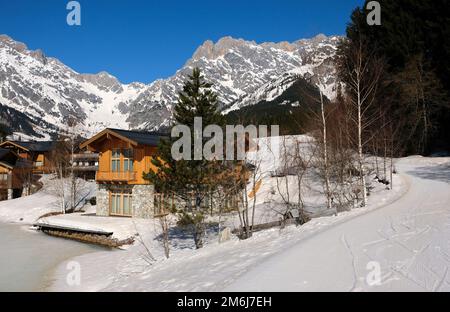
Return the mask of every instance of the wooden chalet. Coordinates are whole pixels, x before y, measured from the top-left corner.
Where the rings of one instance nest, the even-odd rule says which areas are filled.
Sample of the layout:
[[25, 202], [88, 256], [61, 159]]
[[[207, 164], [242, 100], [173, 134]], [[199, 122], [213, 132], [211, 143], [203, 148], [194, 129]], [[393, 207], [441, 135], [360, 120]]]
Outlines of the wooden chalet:
[[0, 148], [0, 200], [7, 200], [21, 197], [25, 187], [30, 187], [31, 173], [32, 168], [30, 163], [22, 159], [13, 151], [9, 149]]
[[49, 173], [53, 170], [52, 154], [56, 146], [56, 141], [6, 141], [0, 144], [0, 148], [8, 149], [14, 151], [21, 159], [32, 162], [33, 166], [33, 173], [38, 174], [44, 174]]
[[151, 162], [157, 150], [157, 146], [159, 142], [166, 135], [156, 133], [137, 131], [131, 131], [107, 128], [79, 146], [82, 149], [86, 149], [93, 153], [98, 153], [98, 170], [95, 178], [98, 186], [97, 193], [97, 215], [104, 216], [115, 216], [149, 218], [154, 215], [154, 186], [149, 181], [144, 179], [143, 174], [155, 169]]

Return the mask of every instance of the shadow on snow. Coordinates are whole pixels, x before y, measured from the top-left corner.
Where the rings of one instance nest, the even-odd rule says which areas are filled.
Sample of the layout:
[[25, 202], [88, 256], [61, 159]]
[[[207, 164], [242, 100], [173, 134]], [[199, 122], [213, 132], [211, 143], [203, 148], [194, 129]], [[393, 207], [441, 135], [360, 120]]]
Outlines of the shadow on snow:
[[434, 180], [449, 183], [450, 185], [450, 162], [447, 163], [433, 166], [429, 166], [419, 167], [413, 170], [408, 171], [407, 173], [420, 178], [430, 180]]

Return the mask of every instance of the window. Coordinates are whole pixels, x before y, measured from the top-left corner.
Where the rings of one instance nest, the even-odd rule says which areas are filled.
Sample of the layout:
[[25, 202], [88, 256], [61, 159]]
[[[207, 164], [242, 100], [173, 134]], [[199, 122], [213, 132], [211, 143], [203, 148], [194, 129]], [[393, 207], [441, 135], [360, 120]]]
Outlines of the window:
[[123, 194], [122, 201], [123, 199], [123, 215], [130, 216], [131, 216], [132, 212], [131, 210], [132, 204], [132, 198], [131, 194]]
[[41, 161], [37, 161], [34, 163], [34, 167], [41, 167], [45, 164]]
[[119, 172], [121, 168], [120, 163], [120, 158], [121, 152], [120, 154], [120, 149], [113, 149], [112, 152], [112, 162], [111, 167], [113, 172]]
[[[114, 149], [112, 150], [111, 167], [111, 171], [114, 172], [132, 172], [134, 168], [133, 167], [133, 163], [134, 159], [133, 154], [133, 150], [131, 149]], [[123, 169], [121, 166], [121, 162], [123, 158]]]
[[132, 172], [133, 170], [133, 150], [131, 149], [124, 149], [123, 151], [124, 167], [124, 171], [127, 172]]
[[111, 192], [110, 205], [110, 213], [111, 215], [120, 216], [131, 216], [132, 214], [132, 195], [130, 190], [112, 190]]
[[6, 182], [8, 179], [8, 174], [2, 173], [0, 173], [0, 182]]

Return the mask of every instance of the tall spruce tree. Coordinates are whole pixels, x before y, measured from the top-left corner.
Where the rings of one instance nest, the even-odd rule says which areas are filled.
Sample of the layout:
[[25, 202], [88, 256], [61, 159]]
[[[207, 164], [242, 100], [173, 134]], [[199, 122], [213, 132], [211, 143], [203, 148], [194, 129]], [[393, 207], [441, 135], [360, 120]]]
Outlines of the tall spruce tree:
[[[196, 248], [202, 248], [205, 229], [205, 218], [210, 209], [205, 205], [205, 201], [220, 185], [220, 179], [216, 178], [225, 171], [226, 167], [223, 161], [213, 161], [203, 158], [199, 160], [194, 160], [194, 120], [197, 116], [202, 118], [202, 130], [209, 125], [218, 125], [223, 127], [224, 120], [218, 109], [217, 95], [211, 89], [212, 85], [206, 82], [199, 69], [195, 68], [189, 77], [180, 93], [178, 102], [174, 109], [175, 125], [185, 125], [191, 129], [191, 160], [182, 159], [177, 161], [171, 156], [172, 145], [179, 138], [171, 138], [160, 143], [157, 155], [152, 161], [157, 170], [150, 172], [144, 176], [155, 185], [155, 189], [159, 192], [173, 196], [183, 203], [176, 208], [180, 218], [179, 223], [192, 229]], [[210, 138], [202, 138], [202, 146]]]

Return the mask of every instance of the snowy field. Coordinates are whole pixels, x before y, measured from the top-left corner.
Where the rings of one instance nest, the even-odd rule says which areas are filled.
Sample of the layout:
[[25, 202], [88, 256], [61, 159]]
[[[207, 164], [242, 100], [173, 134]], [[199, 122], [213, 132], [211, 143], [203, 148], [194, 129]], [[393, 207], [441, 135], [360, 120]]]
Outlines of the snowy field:
[[55, 283], [51, 289], [61, 291], [219, 291], [236, 284], [239, 289], [239, 281], [241, 276], [262, 264], [266, 261], [304, 241], [313, 241], [317, 235], [341, 224], [345, 224], [362, 215], [395, 202], [408, 192], [408, 186], [402, 175], [395, 175], [395, 187], [393, 191], [380, 192], [371, 196], [371, 202], [367, 208], [353, 210], [349, 212], [342, 213], [337, 217], [327, 217], [317, 218], [301, 227], [290, 226], [282, 230], [278, 228], [256, 233], [253, 238], [243, 241], [234, 238], [230, 241], [219, 244], [216, 236], [211, 236], [204, 248], [200, 250], [194, 250], [191, 241], [182, 236], [178, 237], [175, 232], [172, 238], [172, 247], [170, 259], [164, 259], [162, 251], [161, 242], [157, 239], [160, 229], [156, 223], [151, 227], [137, 228], [141, 235], [145, 238], [144, 242], [157, 261], [149, 265], [144, 259], [148, 257], [145, 248], [139, 243], [127, 249], [112, 253], [104, 252], [78, 257], [74, 259], [80, 263], [83, 271], [82, 284], [78, 287], [70, 287], [65, 284], [64, 278], [66, 271], [64, 262], [55, 273]]
[[[384, 185], [374, 182], [367, 207], [327, 216], [320, 184], [314, 174], [308, 175], [305, 203], [309, 213], [325, 216], [315, 218], [303, 226], [289, 226], [283, 229], [275, 228], [255, 233], [251, 239], [241, 241], [234, 237], [228, 242], [218, 243], [217, 228], [209, 228], [205, 247], [195, 251], [191, 235], [175, 227], [175, 219], [171, 218], [170, 245], [170, 259], [165, 259], [159, 221], [121, 218], [95, 217], [95, 206], [85, 205], [84, 212], [43, 218], [39, 222], [89, 229], [96, 229], [114, 232], [114, 238], [123, 239], [132, 236], [136, 238], [134, 245], [115, 250], [107, 250], [81, 255], [61, 263], [50, 272], [52, 282], [46, 290], [57, 291], [289, 291], [450, 291], [450, 278], [447, 273], [450, 262], [450, 158], [409, 157], [395, 161], [399, 174], [394, 175], [394, 190], [387, 190]], [[43, 189], [35, 195], [16, 200], [0, 202], [0, 221], [31, 224], [44, 214], [59, 211], [58, 198], [54, 192], [54, 181], [46, 175]], [[278, 207], [282, 204], [278, 178], [272, 176], [278, 162], [272, 147], [248, 155], [254, 159], [261, 159], [260, 186], [257, 193], [257, 222], [264, 222], [279, 219]], [[68, 261], [77, 261], [81, 266], [81, 285], [69, 286], [66, 282]], [[223, 216], [223, 225], [237, 226], [236, 215]], [[85, 191], [91, 195], [96, 184], [86, 184]], [[296, 183], [288, 180], [289, 188]], [[295, 198], [295, 187], [291, 192]]]
[[[210, 240], [204, 249], [197, 251], [187, 248], [175, 248], [168, 260], [159, 259], [152, 266], [144, 261], [144, 249], [138, 244], [125, 251], [96, 253], [82, 256], [75, 259], [80, 262], [83, 271], [82, 284], [78, 287], [69, 287], [62, 281], [66, 273], [64, 263], [55, 272], [55, 282], [51, 290], [76, 291], [243, 291], [406, 291], [441, 291], [450, 290], [447, 268], [450, 263], [450, 246], [448, 242], [450, 227], [450, 158], [433, 158], [411, 157], [397, 161], [400, 174], [395, 176], [395, 191], [371, 196], [369, 207], [342, 213], [337, 217], [318, 217], [302, 227], [289, 226], [283, 230], [273, 229], [257, 233], [250, 240], [242, 241], [235, 239], [221, 244]], [[380, 282], [370, 287], [366, 280], [374, 263], [380, 265]], [[149, 241], [148, 245], [156, 257], [159, 257], [157, 241]]]
[[[258, 265], [226, 287], [226, 291], [409, 291], [450, 291], [450, 277], [447, 272], [450, 262], [450, 158], [430, 159], [416, 157], [400, 160], [398, 167], [410, 187], [405, 196], [390, 205], [329, 229], [307, 240], [303, 240], [290, 248], [277, 254]], [[381, 273], [378, 280], [373, 273]]]
[[[27, 225], [32, 224], [42, 216], [51, 213], [61, 212], [61, 208], [59, 203], [58, 188], [58, 184], [61, 180], [54, 179], [53, 175], [43, 175], [40, 181], [43, 185], [43, 188], [38, 192], [32, 195], [8, 201], [0, 201], [0, 222], [16, 223], [27, 224]], [[80, 182], [79, 196], [89, 198], [95, 195], [96, 184], [92, 182], [83, 182]], [[66, 196], [68, 198], [68, 191]]]

